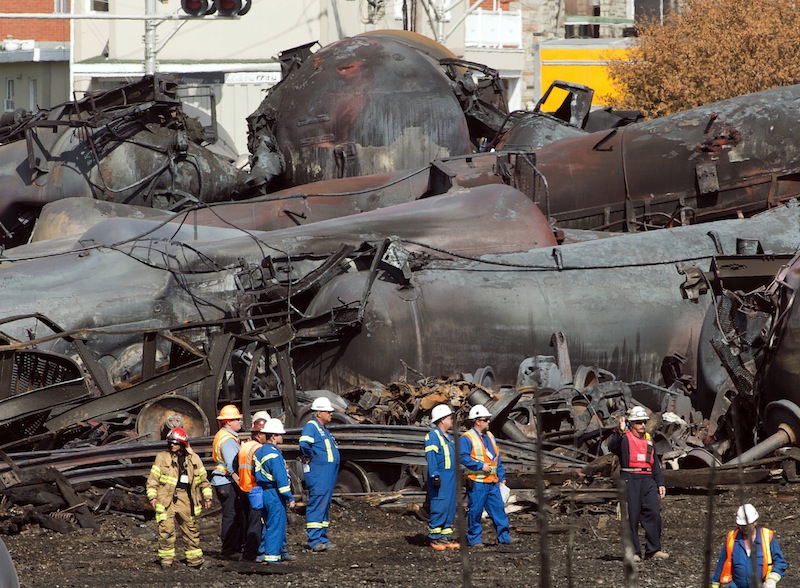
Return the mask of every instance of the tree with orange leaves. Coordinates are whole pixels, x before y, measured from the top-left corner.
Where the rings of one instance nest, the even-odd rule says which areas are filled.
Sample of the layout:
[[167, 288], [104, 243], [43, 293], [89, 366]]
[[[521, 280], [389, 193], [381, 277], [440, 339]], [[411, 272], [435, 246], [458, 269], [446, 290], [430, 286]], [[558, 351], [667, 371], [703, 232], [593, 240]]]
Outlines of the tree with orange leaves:
[[650, 119], [720, 100], [776, 87], [800, 83], [800, 2], [793, 0], [686, 0], [680, 11], [667, 16], [662, 24], [652, 21], [639, 28], [637, 38], [627, 60], [608, 61], [610, 75], [621, 95], [617, 98], [608, 98], [605, 102], [621, 109], [641, 109]]

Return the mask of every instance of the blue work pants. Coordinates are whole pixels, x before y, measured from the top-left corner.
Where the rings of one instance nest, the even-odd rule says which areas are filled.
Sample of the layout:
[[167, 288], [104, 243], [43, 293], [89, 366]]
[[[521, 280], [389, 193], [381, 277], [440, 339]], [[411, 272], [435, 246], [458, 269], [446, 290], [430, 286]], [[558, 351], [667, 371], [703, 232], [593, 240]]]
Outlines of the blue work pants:
[[507, 545], [510, 541], [509, 521], [504, 509], [504, 504], [498, 482], [487, 483], [483, 482], [474, 482], [471, 489], [468, 493], [468, 523], [467, 536], [469, 545], [474, 545], [482, 543], [482, 531], [481, 518], [485, 509], [494, 524], [498, 543]]
[[286, 542], [286, 534], [287, 520], [286, 507], [275, 488], [271, 488], [263, 490], [263, 505], [261, 513], [264, 522], [260, 549], [265, 561], [273, 563], [285, 559], [287, 555]]
[[447, 539], [452, 537], [455, 514], [455, 477], [454, 472], [448, 472], [452, 475], [441, 475], [439, 488], [434, 488], [430, 477], [428, 481], [428, 490], [430, 498], [430, 512], [428, 524], [428, 538], [434, 540], [442, 538]]
[[309, 548], [314, 548], [318, 543], [329, 543], [327, 532], [329, 525], [330, 505], [339, 468], [325, 465], [327, 466], [312, 466], [311, 471], [306, 474], [306, 482], [308, 489], [308, 504], [306, 508], [306, 519], [307, 541]]

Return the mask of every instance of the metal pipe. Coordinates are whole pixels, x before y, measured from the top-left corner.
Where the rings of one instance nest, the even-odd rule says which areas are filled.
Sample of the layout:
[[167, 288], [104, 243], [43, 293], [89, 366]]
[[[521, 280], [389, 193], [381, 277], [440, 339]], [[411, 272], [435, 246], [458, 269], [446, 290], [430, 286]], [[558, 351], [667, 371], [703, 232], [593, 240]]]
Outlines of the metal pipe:
[[[503, 421], [500, 430], [511, 440], [523, 443], [530, 443], [531, 441], [513, 422], [498, 414], [497, 415], [492, 406], [488, 407], [494, 418], [501, 418]], [[469, 400], [473, 406], [476, 404], [488, 404], [492, 399], [490, 395], [480, 389], [475, 389], [470, 395]]]
[[725, 463], [724, 465], [737, 465], [747, 463], [765, 456], [781, 447], [794, 444], [796, 440], [795, 433], [789, 425], [784, 423], [778, 426], [778, 431], [766, 439], [740, 455], [736, 458]]
[[152, 16], [156, 15], [157, 10], [156, 5], [156, 0], [146, 0], [146, 4], [145, 11], [149, 18], [145, 22], [144, 47], [144, 54], [145, 59], [144, 64], [146, 75], [154, 75], [157, 69], [155, 45], [157, 40], [156, 35], [157, 21], [152, 20]]

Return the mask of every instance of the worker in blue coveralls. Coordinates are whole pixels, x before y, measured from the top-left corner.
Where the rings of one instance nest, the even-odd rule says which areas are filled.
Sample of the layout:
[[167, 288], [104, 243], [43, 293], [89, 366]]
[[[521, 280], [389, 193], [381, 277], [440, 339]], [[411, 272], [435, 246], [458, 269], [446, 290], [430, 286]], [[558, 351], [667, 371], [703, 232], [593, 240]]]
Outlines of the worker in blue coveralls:
[[484, 405], [474, 405], [469, 412], [468, 419], [473, 422], [473, 427], [460, 437], [460, 461], [465, 470], [465, 484], [468, 498], [467, 537], [469, 545], [474, 548], [483, 548], [481, 518], [485, 509], [494, 524], [498, 543], [503, 544], [512, 543], [509, 528], [509, 522], [500, 488], [500, 484], [505, 485], [505, 471], [499, 453], [499, 449], [492, 433], [488, 429], [492, 415]]
[[[737, 509], [736, 518], [737, 529], [728, 533], [715, 570], [711, 577], [712, 588], [723, 586], [729, 588], [776, 588], [777, 583], [786, 575], [787, 563], [772, 530], [755, 525], [760, 515], [752, 504], [744, 504]], [[755, 563], [750, 556], [755, 550]]]
[[286, 538], [287, 518], [286, 507], [293, 508], [295, 504], [290, 485], [285, 461], [278, 444], [282, 443], [285, 432], [282, 422], [275, 418], [269, 418], [260, 430], [266, 437], [264, 444], [258, 449], [253, 457], [253, 466], [258, 487], [262, 489], [260, 505], [257, 497], [252, 491], [248, 496], [253, 508], [261, 508], [263, 523], [262, 541], [256, 561], [271, 564], [294, 560], [295, 556], [288, 554], [286, 547]]
[[666, 490], [664, 478], [655, 446], [650, 434], [646, 432], [646, 424], [650, 417], [642, 406], [634, 406], [629, 410], [628, 417], [620, 416], [618, 430], [613, 431], [608, 440], [608, 450], [619, 457], [621, 469], [621, 477], [625, 484], [629, 519], [635, 562], [641, 561], [641, 546], [639, 538], [639, 524], [644, 528], [646, 544], [644, 557], [648, 559], [664, 560], [669, 558], [669, 554], [661, 549], [661, 525], [660, 502], [666, 495]]
[[441, 404], [434, 407], [431, 412], [431, 417], [435, 427], [425, 436], [425, 453], [427, 465], [427, 487], [430, 498], [430, 513], [428, 523], [428, 537], [433, 550], [459, 549], [459, 544], [453, 541], [453, 523], [455, 516], [456, 493], [455, 466], [456, 458], [454, 442], [450, 434], [453, 424], [452, 411], [448, 405]]
[[299, 441], [299, 445], [308, 494], [308, 504], [306, 510], [307, 545], [313, 552], [323, 552], [329, 549], [335, 549], [335, 545], [329, 542], [328, 535], [330, 505], [340, 465], [340, 456], [338, 448], [332, 435], [326, 426], [331, 420], [334, 409], [329, 399], [322, 397], [314, 399], [311, 408], [315, 416], [303, 427]]

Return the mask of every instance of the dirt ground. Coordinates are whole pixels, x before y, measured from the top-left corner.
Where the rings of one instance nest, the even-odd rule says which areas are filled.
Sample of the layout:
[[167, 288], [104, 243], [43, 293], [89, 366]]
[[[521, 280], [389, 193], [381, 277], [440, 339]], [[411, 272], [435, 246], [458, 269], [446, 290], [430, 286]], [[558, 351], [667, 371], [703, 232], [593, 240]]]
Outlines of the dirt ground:
[[[512, 534], [518, 540], [508, 546], [496, 546], [490, 522], [485, 524], [485, 549], [462, 558], [460, 551], [436, 552], [424, 544], [424, 523], [414, 515], [383, 510], [358, 499], [340, 499], [332, 505], [329, 536], [339, 549], [319, 554], [304, 550], [304, 521], [301, 513], [289, 513], [289, 550], [298, 560], [282, 565], [247, 564], [219, 560], [218, 514], [201, 518], [204, 552], [212, 565], [202, 571], [189, 570], [179, 561], [171, 570], [162, 571], [156, 562], [156, 524], [150, 516], [144, 521], [123, 515], [99, 515], [99, 530], [59, 534], [31, 524], [19, 534], [1, 536], [14, 560], [22, 588], [76, 588], [277, 586], [325, 587], [464, 585], [465, 569], [470, 573], [473, 586], [625, 586], [620, 527], [613, 502], [582, 506], [578, 515], [570, 518], [564, 505], [555, 505], [548, 519], [550, 582], [540, 582], [541, 543], [535, 511], [529, 510], [510, 514]], [[704, 541], [708, 500], [704, 494], [669, 494], [662, 503], [664, 549], [672, 555], [668, 561], [645, 561], [636, 566], [637, 586], [672, 587], [703, 586]], [[796, 523], [798, 486], [771, 484], [718, 490], [713, 501], [713, 566], [721, 548], [724, 534], [731, 526], [741, 493], [759, 509], [763, 523], [775, 530], [789, 565], [789, 579], [794, 575], [794, 555], [800, 551], [800, 530]], [[790, 580], [780, 584], [786, 588], [797, 584]]]

